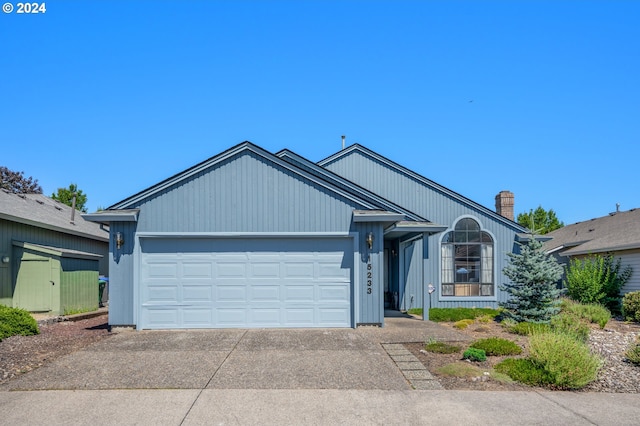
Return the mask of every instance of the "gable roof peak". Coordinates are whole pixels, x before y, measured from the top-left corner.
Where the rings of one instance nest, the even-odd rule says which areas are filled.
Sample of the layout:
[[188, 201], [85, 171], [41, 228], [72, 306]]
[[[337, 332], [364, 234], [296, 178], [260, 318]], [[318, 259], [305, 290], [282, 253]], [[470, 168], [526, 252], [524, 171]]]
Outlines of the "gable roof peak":
[[321, 167], [327, 167], [332, 163], [353, 153], [357, 152], [374, 159], [387, 166], [434, 190], [458, 200], [458, 201], [483, 212], [512, 227], [521, 232], [525, 232], [526, 228], [511, 219], [500, 214], [466, 197], [427, 178], [372, 150], [358, 143], [354, 143], [348, 147], [316, 163]]

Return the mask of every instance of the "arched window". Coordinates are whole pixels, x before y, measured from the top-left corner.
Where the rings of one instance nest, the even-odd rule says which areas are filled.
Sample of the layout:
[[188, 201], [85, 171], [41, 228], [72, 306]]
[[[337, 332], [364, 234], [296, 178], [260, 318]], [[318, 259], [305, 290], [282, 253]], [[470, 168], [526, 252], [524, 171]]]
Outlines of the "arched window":
[[487, 232], [481, 230], [478, 222], [470, 218], [465, 218], [458, 221], [453, 231], [448, 232], [442, 240], [442, 281], [441, 296], [493, 296], [495, 291], [493, 267], [493, 240]]

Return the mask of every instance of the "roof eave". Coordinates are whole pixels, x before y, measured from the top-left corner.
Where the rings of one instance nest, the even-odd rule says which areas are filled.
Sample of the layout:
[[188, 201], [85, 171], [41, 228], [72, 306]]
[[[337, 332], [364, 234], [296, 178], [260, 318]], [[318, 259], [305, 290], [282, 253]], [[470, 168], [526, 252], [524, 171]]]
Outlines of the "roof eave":
[[96, 260], [102, 259], [104, 256], [98, 254], [68, 249], [42, 245], [18, 241], [12, 241], [12, 246], [20, 247], [42, 253], [65, 258]]
[[354, 223], [371, 222], [392, 222], [390, 223], [401, 221], [405, 219], [404, 215], [393, 212], [385, 211], [361, 210], [353, 210], [353, 219]]
[[10, 215], [0, 213], [0, 219], [3, 219], [27, 225], [58, 232], [70, 235], [73, 235], [85, 238], [103, 242], [109, 242], [108, 236], [103, 237], [76, 230], [71, 229], [57, 226]]
[[595, 249], [590, 249], [582, 250], [570, 249], [560, 254], [566, 256], [586, 255], [591, 254], [602, 253], [606, 253], [619, 251], [628, 250], [640, 249], [640, 243], [632, 243], [634, 244], [619, 245], [617, 246], [603, 247]]
[[[516, 241], [521, 242], [528, 242], [532, 240], [532, 234], [519, 233], [517, 234], [516, 235]], [[534, 235], [533, 238], [538, 241], [543, 242], [549, 241], [553, 239], [553, 237], [551, 237], [543, 235]]]
[[447, 226], [426, 222], [412, 222], [405, 221], [401, 222], [398, 222], [390, 226], [383, 231], [386, 238], [393, 239], [404, 237], [409, 235], [426, 234], [434, 234], [442, 232], [448, 229]]
[[107, 224], [114, 222], [137, 222], [139, 213], [139, 209], [129, 209], [127, 210], [106, 210], [99, 212], [88, 214], [82, 214], [82, 216], [85, 220], [98, 223]]

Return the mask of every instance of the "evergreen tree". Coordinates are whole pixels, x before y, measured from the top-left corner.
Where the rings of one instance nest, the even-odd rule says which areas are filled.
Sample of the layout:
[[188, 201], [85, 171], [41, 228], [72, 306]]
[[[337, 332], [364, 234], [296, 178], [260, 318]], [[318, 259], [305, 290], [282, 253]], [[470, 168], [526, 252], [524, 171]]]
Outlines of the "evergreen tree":
[[555, 258], [544, 253], [543, 244], [532, 237], [528, 244], [521, 244], [521, 254], [508, 253], [510, 264], [503, 269], [503, 273], [512, 281], [499, 287], [511, 296], [507, 302], [500, 302], [500, 306], [506, 309], [505, 315], [519, 322], [525, 322], [548, 323], [552, 316], [559, 312], [560, 297], [562, 290], [557, 287], [556, 283], [561, 278], [563, 270], [562, 266], [558, 264]]

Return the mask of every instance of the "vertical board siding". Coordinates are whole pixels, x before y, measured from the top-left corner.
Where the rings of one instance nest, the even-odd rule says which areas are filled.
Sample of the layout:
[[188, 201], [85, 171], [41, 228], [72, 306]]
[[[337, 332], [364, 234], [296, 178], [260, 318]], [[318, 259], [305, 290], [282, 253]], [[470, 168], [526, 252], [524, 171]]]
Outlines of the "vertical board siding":
[[[251, 151], [243, 151], [145, 199], [129, 208], [140, 208], [138, 223], [113, 223], [111, 227], [111, 238], [109, 295], [110, 299], [109, 323], [113, 325], [135, 325], [134, 288], [134, 247], [136, 232], [150, 232], [212, 233], [219, 232], [254, 232], [269, 233], [290, 232], [347, 233], [351, 231], [353, 210], [366, 207], [351, 198], [337, 194], [320, 183], [305, 178], [283, 166], [265, 159]], [[381, 323], [383, 318], [382, 295], [374, 294], [363, 300], [366, 305], [359, 310], [360, 318], [355, 318], [355, 322]], [[126, 245], [120, 250], [115, 249], [114, 234], [122, 231]], [[377, 244], [382, 251], [382, 228], [374, 227], [377, 234]], [[365, 274], [358, 270], [358, 285], [362, 287]], [[359, 288], [358, 297], [362, 297], [366, 289]], [[381, 268], [376, 278], [382, 279]], [[376, 259], [375, 267], [383, 267]], [[353, 268], [361, 268], [363, 264], [356, 264]]]
[[60, 261], [58, 257], [28, 250], [17, 246], [14, 251], [16, 258], [15, 262], [16, 268], [15, 286], [13, 296], [13, 302], [10, 306], [22, 308], [31, 311], [47, 311], [58, 312], [60, 299]]
[[138, 225], [138, 232], [346, 232], [350, 227], [353, 208], [363, 208], [359, 203], [333, 193], [319, 184], [304, 179], [285, 168], [265, 160], [250, 152], [244, 152], [197, 174], [176, 186], [168, 188], [137, 206], [141, 209]]
[[[382, 325], [384, 321], [384, 267], [383, 263], [384, 259], [384, 244], [381, 224], [371, 223], [360, 223], [356, 228], [358, 233], [359, 261], [357, 267], [359, 267], [358, 281], [356, 284], [358, 287], [359, 300], [354, 301], [359, 305], [359, 317], [356, 322], [358, 324], [373, 324]], [[373, 232], [374, 236], [374, 244], [372, 249], [369, 249], [366, 241], [366, 237], [369, 232]], [[372, 279], [372, 293], [367, 293], [368, 279]], [[372, 274], [371, 278], [368, 278], [368, 271]], [[372, 269], [367, 269], [370, 263]]]
[[[498, 290], [498, 286], [508, 281], [501, 271], [507, 264], [507, 253], [512, 252], [516, 249], [515, 236], [519, 231], [515, 226], [511, 227], [473, 205], [465, 203], [438, 189], [428, 186], [413, 177], [400, 172], [386, 164], [356, 151], [352, 151], [347, 155], [336, 159], [324, 165], [329, 170], [363, 187], [436, 223], [447, 226], [451, 229], [461, 217], [471, 217], [480, 223], [482, 229], [489, 232], [494, 237], [494, 274], [498, 301], [506, 300], [507, 295]], [[489, 300], [466, 300], [444, 301], [439, 300], [440, 280], [440, 240], [443, 233], [429, 236], [425, 246], [430, 255], [425, 259], [424, 270], [424, 282], [434, 284], [436, 290], [431, 299], [434, 307], [450, 307], [497, 306], [497, 302]]]
[[[110, 231], [111, 239], [109, 257], [110, 264], [109, 297], [109, 324], [125, 326], [135, 325], [134, 318], [134, 296], [133, 292], [134, 270], [133, 254], [135, 250], [136, 238], [135, 240], [136, 222], [114, 222], [111, 226]], [[117, 232], [122, 232], [124, 240], [124, 245], [119, 249], [116, 247], [115, 236]]]
[[90, 311], [98, 309], [98, 271], [76, 270], [61, 273], [60, 313]]
[[632, 269], [632, 274], [629, 280], [623, 288], [622, 293], [624, 294], [635, 291], [640, 291], [640, 250], [629, 250], [631, 251], [620, 252], [615, 255], [621, 259], [621, 267], [630, 266]]
[[9, 256], [12, 261], [8, 264], [0, 264], [0, 304], [11, 305], [12, 303], [14, 281], [17, 274], [14, 249], [11, 241], [17, 241], [81, 251], [104, 256], [99, 262], [99, 270], [100, 274], [108, 275], [108, 243], [94, 240], [28, 225], [0, 219], [0, 256]]

